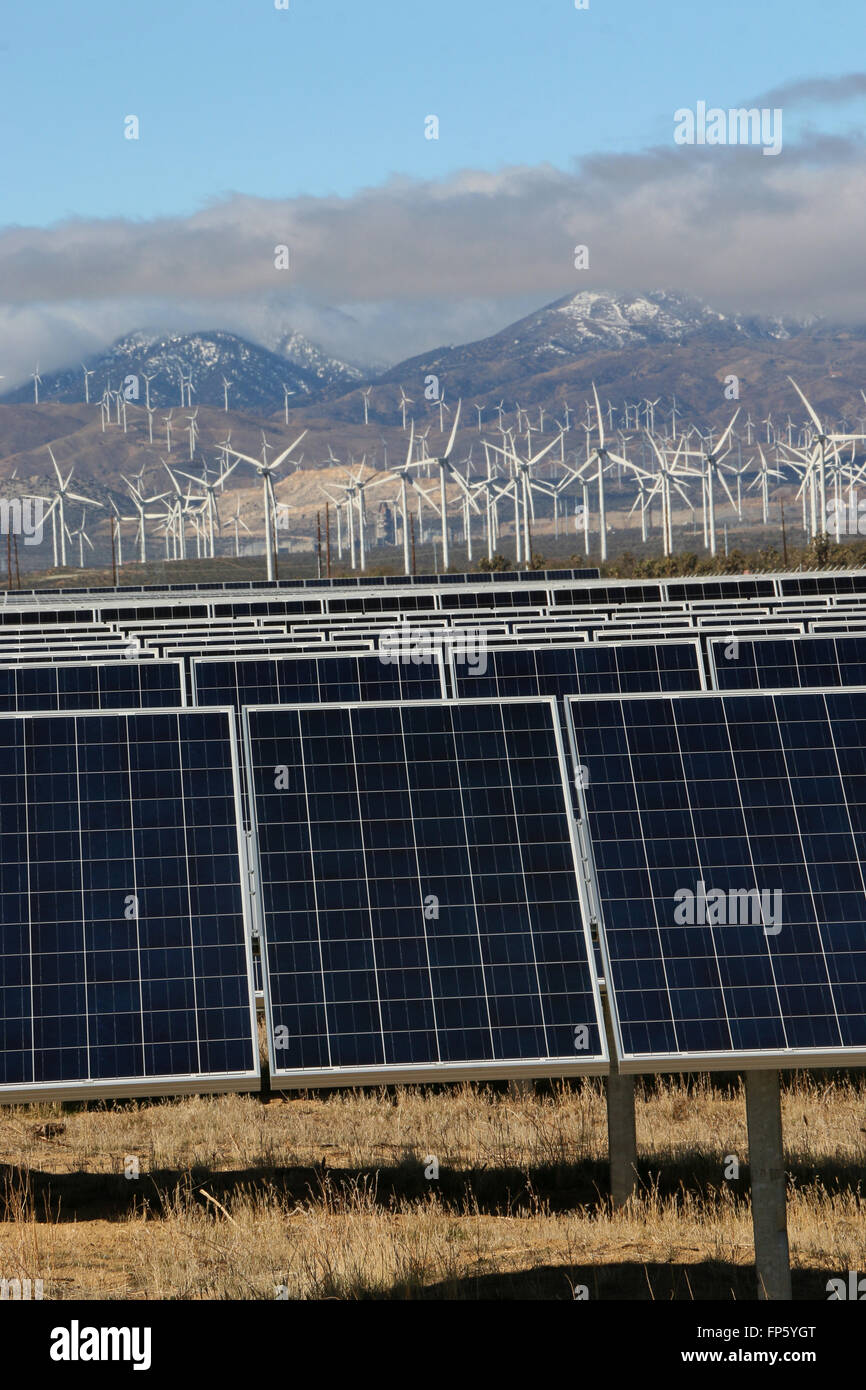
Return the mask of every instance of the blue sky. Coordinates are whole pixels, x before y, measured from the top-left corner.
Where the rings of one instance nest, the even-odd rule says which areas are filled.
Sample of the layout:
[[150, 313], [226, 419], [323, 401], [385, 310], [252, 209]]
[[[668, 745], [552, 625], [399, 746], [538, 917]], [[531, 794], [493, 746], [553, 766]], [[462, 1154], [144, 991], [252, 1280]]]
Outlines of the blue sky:
[[[75, 361], [134, 329], [228, 328], [272, 347], [287, 330], [298, 330], [333, 353], [371, 366], [497, 331], [523, 314], [570, 292], [667, 288], [694, 293], [721, 310], [866, 319], [862, 250], [866, 237], [866, 73], [857, 70], [865, 36], [862, 6], [850, 0], [790, 4], [790, 0], [592, 0], [584, 11], [568, 0], [292, 0], [286, 12], [269, 0], [84, 0], [30, 0], [0, 16], [0, 369], [10, 384], [39, 360], [47, 370]], [[755, 103], [783, 106], [784, 148], [776, 159], [755, 148], [677, 145], [673, 112], [702, 103], [725, 108]], [[273, 249], [289, 245], [292, 273], [276, 274]], [[575, 245], [590, 246], [589, 266], [576, 273]], [[440, 139], [423, 138], [428, 115], [440, 118]], [[140, 139], [124, 139], [124, 118], [140, 121]]]
[[[0, 224], [44, 226], [69, 217], [145, 217], [188, 214], [232, 192], [277, 199], [352, 193], [399, 175], [433, 180], [463, 168], [488, 170], [547, 162], [564, 169], [587, 154], [634, 151], [670, 140], [673, 110], [702, 100], [727, 106], [805, 77], [845, 74], [863, 45], [863, 11], [851, 0], [825, 0], [819, 5], [763, 0], [710, 5], [697, 0], [590, 0], [590, 10], [577, 12], [569, 0], [291, 0], [289, 11], [276, 11], [271, 0], [159, 0], [124, 6], [113, 0], [43, 0], [7, 8], [0, 26], [0, 127], [3, 131]], [[857, 117], [857, 108], [844, 104], [820, 114], [821, 129], [845, 131]], [[140, 141], [123, 140], [123, 117], [132, 113], [141, 119]], [[432, 112], [441, 118], [439, 142], [423, 139], [423, 119]], [[806, 110], [789, 115], [789, 123], [815, 117]]]

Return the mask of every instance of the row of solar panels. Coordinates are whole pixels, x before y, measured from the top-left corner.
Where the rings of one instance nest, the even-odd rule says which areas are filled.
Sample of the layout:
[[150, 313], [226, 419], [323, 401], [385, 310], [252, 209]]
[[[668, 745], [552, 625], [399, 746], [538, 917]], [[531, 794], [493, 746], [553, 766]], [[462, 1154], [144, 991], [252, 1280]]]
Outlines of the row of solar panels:
[[866, 1062], [866, 690], [568, 696], [565, 703], [570, 769], [553, 698], [248, 707], [242, 715], [253, 833], [244, 835], [236, 726], [231, 709], [5, 715], [0, 720], [0, 1101], [256, 1088], [259, 1074], [252, 966], [253, 929], [260, 930], [271, 1075], [277, 1083], [297, 1085], [605, 1072], [608, 1058], [590, 929], [598, 932], [620, 1066], [627, 1071]]
[[[464, 574], [443, 577], [448, 583], [414, 585], [401, 576], [360, 578], [341, 596], [341, 583], [322, 582], [327, 592], [316, 598], [277, 598], [273, 587], [255, 584], [244, 590], [218, 585], [199, 588], [158, 586], [130, 591], [111, 589], [29, 593], [11, 590], [0, 595], [0, 620], [66, 621], [69, 613], [84, 609], [122, 618], [148, 606], [206, 616], [211, 612], [250, 611], [281, 613], [345, 613], [375, 611], [375, 607], [411, 611], [423, 606], [438, 608], [522, 606], [528, 603], [605, 608], [634, 603], [672, 603], [736, 598], [749, 600], [854, 595], [866, 594], [866, 572], [847, 572], [748, 577], [719, 576], [672, 580], [585, 580], [577, 588], [575, 578], [562, 579], [562, 572], [533, 572], [498, 576], [494, 583], [488, 575]], [[395, 592], [383, 595], [382, 586], [391, 585]], [[308, 582], [299, 586], [308, 589], [318, 584]]]
[[551, 604], [545, 591], [524, 591], [495, 596], [508, 601], [490, 605], [476, 602], [478, 594], [466, 594], [467, 605], [447, 605], [431, 595], [429, 605], [416, 598], [410, 608], [402, 604], [386, 605], [358, 600], [356, 611], [332, 604], [324, 613], [320, 604], [282, 605], [274, 612], [251, 611], [256, 605], [175, 606], [150, 604], [125, 608], [6, 610], [2, 615], [0, 639], [7, 640], [41, 631], [121, 633], [159, 628], [169, 631], [179, 628], [196, 631], [236, 624], [251, 631], [322, 629], [345, 627], [353, 621], [393, 622], [410, 613], [413, 621], [514, 621], [522, 615], [556, 622], [567, 621], [588, 625], [646, 620], [673, 621], [713, 616], [761, 615], [771, 618], [851, 617], [862, 612], [862, 601], [854, 595], [830, 595], [808, 599], [792, 597], [767, 600], [732, 598], [603, 604], [573, 604], [567, 592]]
[[708, 640], [706, 668], [700, 644], [692, 639], [658, 643], [521, 645], [433, 645], [420, 652], [412, 646], [395, 647], [384, 662], [380, 653], [258, 654], [226, 658], [192, 657], [189, 687], [183, 661], [159, 659], [0, 665], [0, 712], [100, 709], [218, 704], [238, 709], [247, 704], [369, 701], [411, 699], [554, 696], [684, 691], [866, 686], [866, 633], [854, 635], [726, 637]]
[[365, 574], [335, 578], [314, 578], [283, 580], [223, 581], [149, 585], [88, 587], [71, 590], [60, 588], [19, 589], [6, 591], [10, 596], [34, 598], [113, 593], [128, 594], [162, 592], [193, 593], [214, 592], [223, 593], [259, 591], [266, 592], [296, 589], [332, 589], [395, 585], [408, 588], [473, 583], [498, 583], [513, 584], [518, 582], [597, 580], [600, 576], [599, 569], [590, 567], [578, 569], [561, 569], [538, 571], [489, 571], [378, 576]]
[[144, 622], [124, 625], [123, 629], [95, 624], [39, 630], [28, 627], [0, 631], [0, 655], [43, 650], [61, 653], [67, 649], [126, 650], [132, 645], [155, 651], [223, 645], [266, 646], [276, 641], [285, 646], [372, 640], [381, 634], [408, 629], [476, 629], [516, 640], [528, 637], [601, 641], [631, 636], [718, 631], [854, 631], [866, 628], [866, 614], [862, 609], [834, 610], [832, 616], [797, 609], [769, 614], [761, 609], [726, 612], [623, 614], [615, 618], [587, 618], [569, 613], [553, 615], [530, 609], [510, 614], [508, 619], [481, 613], [452, 616], [441, 615], [417, 616], [409, 623], [386, 618], [364, 618], [349, 622], [319, 621], [287, 624], [275, 621], [265, 626], [244, 620], [211, 622]]

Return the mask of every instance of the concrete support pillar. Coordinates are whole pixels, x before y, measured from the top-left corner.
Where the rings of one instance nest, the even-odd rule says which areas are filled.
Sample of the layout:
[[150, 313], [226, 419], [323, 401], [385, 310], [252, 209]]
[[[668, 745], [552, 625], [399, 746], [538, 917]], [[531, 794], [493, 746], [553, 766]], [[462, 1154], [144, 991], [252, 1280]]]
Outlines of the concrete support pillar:
[[791, 1300], [792, 1292], [786, 1214], [786, 1179], [784, 1166], [780, 1098], [780, 1076], [778, 1071], [750, 1071], [745, 1074], [745, 1086], [756, 1272], [758, 1288], [757, 1295], [760, 1300]]

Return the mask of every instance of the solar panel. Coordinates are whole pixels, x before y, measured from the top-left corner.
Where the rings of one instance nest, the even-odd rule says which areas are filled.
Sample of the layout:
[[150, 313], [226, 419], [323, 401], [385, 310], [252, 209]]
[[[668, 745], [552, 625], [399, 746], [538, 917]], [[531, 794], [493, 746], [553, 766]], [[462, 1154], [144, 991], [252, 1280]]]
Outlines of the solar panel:
[[[384, 661], [378, 653], [361, 654], [329, 653], [313, 656], [291, 656], [222, 658], [212, 661], [207, 658], [192, 658], [193, 701], [199, 705], [230, 704], [238, 711], [245, 704], [343, 702], [410, 699], [440, 699], [445, 693], [441, 653], [434, 648], [419, 665], [399, 659]], [[402, 657], [395, 650], [387, 656]]]
[[799, 688], [866, 685], [866, 634], [860, 635], [815, 635], [745, 639], [741, 637], [710, 641], [708, 645], [712, 684], [718, 690]]
[[863, 1064], [866, 1054], [866, 689], [567, 699], [574, 759], [580, 766], [581, 835], [590, 865], [587, 893], [598, 921], [618, 1049], [625, 1071], [718, 1067]]
[[607, 1058], [589, 939], [582, 921], [562, 745], [553, 701], [514, 701], [504, 706], [494, 701], [247, 708], [244, 712], [247, 763], [253, 796], [272, 1077], [300, 1085], [604, 1072]]
[[242, 867], [234, 723], [230, 710], [2, 715], [0, 725], [0, 1102], [257, 1088], [258, 1067], [245, 877]]
[[128, 661], [78, 664], [35, 664], [24, 666], [0, 666], [0, 712], [24, 712], [32, 710], [77, 710], [144, 707], [175, 707], [186, 703], [183, 667], [181, 661], [143, 661]]
[[497, 696], [503, 699], [518, 695], [556, 696], [560, 699], [569, 694], [588, 693], [652, 692], [666, 690], [699, 690], [704, 688], [702, 663], [697, 642], [693, 639], [653, 644], [546, 646], [489, 648], [477, 656], [473, 665], [462, 658], [459, 651], [451, 655], [455, 695], [468, 699]]

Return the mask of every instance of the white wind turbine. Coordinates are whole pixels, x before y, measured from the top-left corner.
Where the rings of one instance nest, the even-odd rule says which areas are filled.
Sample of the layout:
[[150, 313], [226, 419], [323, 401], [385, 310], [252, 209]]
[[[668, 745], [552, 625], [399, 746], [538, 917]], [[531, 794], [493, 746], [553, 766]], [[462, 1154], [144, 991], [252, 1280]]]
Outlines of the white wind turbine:
[[88, 369], [84, 363], [82, 365], [84, 376], [85, 400], [85, 404], [89, 404], [89, 379], [94, 373], [94, 369]]
[[399, 407], [402, 417], [402, 428], [405, 432], [406, 426], [406, 408], [415, 402], [407, 396], [402, 386], [400, 388], [400, 398]]
[[[440, 506], [443, 562], [443, 572], [447, 570], [449, 565], [446, 484], [446, 475], [449, 471], [465, 489], [466, 484], [454, 467], [450, 459], [459, 426], [462, 402], [458, 401], [451, 432], [446, 449], [432, 460], [439, 468], [440, 490]], [[444, 400], [440, 397], [440, 418]]]
[[224, 375], [222, 380], [224, 395], [224, 409], [225, 413], [228, 413], [229, 406], [228, 405], [228, 394], [233, 385]]
[[408, 487], [411, 487], [439, 515], [439, 510], [409, 471], [413, 464], [414, 442], [414, 421], [412, 421], [410, 439], [405, 463], [402, 468], [393, 469], [390, 476], [400, 481], [401, 489], [402, 536], [404, 558], [404, 573], [409, 575], [411, 571], [410, 558]]
[[39, 364], [37, 363], [35, 372], [32, 375], [34, 383], [34, 401], [37, 406], [39, 403], [39, 386], [42, 381], [42, 379], [39, 373]]
[[85, 528], [86, 513], [83, 508], [80, 525], [75, 531], [67, 528], [66, 533], [67, 537], [70, 542], [78, 538], [79, 545], [79, 568], [85, 568], [84, 555], [84, 545], [87, 544], [92, 551], [94, 547], [87, 534]]
[[236, 511], [231, 520], [234, 530], [235, 556], [239, 558], [240, 554], [239, 527], [242, 527], [248, 534], [252, 534], [251, 529], [243, 519], [240, 514], [240, 499], [238, 496], [236, 507]]
[[[494, 445], [489, 446], [504, 456], [513, 466], [513, 475], [509, 483], [503, 487], [496, 484], [497, 498], [512, 494], [514, 502], [514, 514], [516, 563], [530, 565], [532, 557], [530, 527], [530, 517], [534, 518], [533, 492], [538, 487], [531, 475], [532, 469], [559, 443], [559, 436], [555, 436], [539, 452], [524, 459], [519, 458], [511, 436], [507, 448]], [[482, 487], [488, 483], [483, 479]]]
[[148, 374], [142, 371], [141, 376], [145, 383], [145, 409], [151, 410], [150, 397], [150, 383], [158, 377], [159, 372], [156, 372]]
[[60, 536], [60, 561], [62, 566], [66, 566], [66, 537], [68, 533], [65, 516], [65, 503], [67, 499], [81, 503], [87, 506], [95, 506], [101, 508], [103, 504], [74, 493], [68, 488], [74, 472], [72, 468], [64, 481], [50, 445], [47, 447], [57, 479], [57, 491], [55, 500], [57, 505]]
[[365, 425], [369, 425], [369, 402], [372, 390], [372, 386], [367, 388], [362, 388], [361, 393], [363, 398], [364, 416], [364, 421]]
[[598, 433], [598, 441], [592, 454], [583, 469], [579, 470], [580, 476], [595, 463], [598, 493], [598, 515], [599, 523], [600, 557], [603, 564], [607, 558], [607, 536], [604, 474], [611, 461], [630, 468], [628, 461], [620, 455], [606, 448], [603, 417], [596, 387], [593, 382], [592, 386], [596, 415], [596, 426]]
[[208, 478], [206, 465], [202, 478], [197, 478], [179, 469], [178, 473], [197, 486], [204, 488], [206, 505], [204, 511], [207, 529], [206, 536], [208, 543], [210, 559], [215, 557], [215, 537], [214, 520], [220, 532], [222, 528], [216, 497], [217, 490], [222, 491], [225, 481], [237, 466], [237, 458], [235, 462], [223, 468], [219, 475], [213, 479]]
[[[658, 475], [652, 488], [648, 495], [646, 505], [651, 506], [653, 498], [659, 492], [661, 496], [662, 511], [663, 553], [666, 556], [673, 554], [672, 488], [677, 491], [691, 511], [695, 512], [691, 502], [680, 481], [681, 478], [689, 477], [704, 478], [703, 472], [677, 466], [680, 454], [684, 449], [684, 441], [682, 437], [676, 447], [672, 460], [668, 461], [667, 452], [660, 449], [652, 435], [647, 431], [647, 437], [658, 462]], [[637, 475], [652, 476], [639, 469], [632, 462], [627, 465]], [[642, 500], [643, 494], [642, 488], [640, 495]]]
[[713, 445], [711, 436], [701, 437], [701, 451], [686, 450], [686, 456], [701, 457], [703, 462], [705, 525], [711, 555], [715, 556], [717, 552], [715, 517], [715, 494], [714, 483], [717, 476], [735, 511], [737, 505], [731, 493], [720, 467], [724, 459], [730, 451], [730, 445], [726, 450], [725, 446], [740, 411], [738, 407], [716, 444]]
[[[818, 490], [818, 509], [821, 520], [820, 525], [821, 532], [826, 530], [827, 509], [826, 476], [827, 446], [837, 446], [842, 443], [862, 440], [865, 436], [857, 434], [841, 434], [831, 433], [825, 430], [817, 414], [793, 378], [788, 377], [805, 406], [814, 425], [812, 457], [809, 466], [809, 472], [817, 474]], [[813, 523], [813, 536], [817, 534]]]
[[252, 465], [263, 481], [264, 520], [267, 564], [267, 580], [272, 581], [274, 577], [274, 540], [276, 525], [276, 503], [273, 484], [273, 475], [306, 435], [305, 429], [293, 443], [289, 446], [271, 463], [267, 463], [266, 450], [268, 446], [263, 442], [261, 461], [232, 448], [231, 452], [236, 458]]

